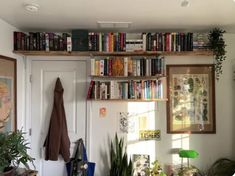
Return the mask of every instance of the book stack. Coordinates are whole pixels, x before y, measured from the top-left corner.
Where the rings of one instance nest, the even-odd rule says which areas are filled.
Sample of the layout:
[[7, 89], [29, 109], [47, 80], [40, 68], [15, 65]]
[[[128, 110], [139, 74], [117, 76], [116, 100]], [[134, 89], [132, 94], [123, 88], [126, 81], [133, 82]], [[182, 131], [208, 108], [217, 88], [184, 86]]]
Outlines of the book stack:
[[193, 49], [194, 51], [201, 50], [208, 50], [209, 48], [209, 43], [208, 34], [206, 33], [194, 33], [193, 36]]
[[143, 41], [142, 34], [140, 33], [126, 33], [126, 51], [143, 51]]

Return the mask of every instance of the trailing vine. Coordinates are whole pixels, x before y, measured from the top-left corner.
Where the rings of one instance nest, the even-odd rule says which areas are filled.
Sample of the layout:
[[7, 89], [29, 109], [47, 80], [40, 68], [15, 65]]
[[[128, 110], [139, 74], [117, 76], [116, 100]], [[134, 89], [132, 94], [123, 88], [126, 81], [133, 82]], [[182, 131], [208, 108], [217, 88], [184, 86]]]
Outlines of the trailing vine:
[[222, 64], [223, 62], [226, 58], [226, 53], [225, 49], [226, 45], [224, 39], [223, 40], [223, 35], [225, 32], [226, 31], [218, 28], [215, 28], [210, 31], [208, 36], [210, 49], [212, 50], [214, 57], [214, 66], [215, 76], [218, 81], [219, 79], [219, 78], [222, 73]]

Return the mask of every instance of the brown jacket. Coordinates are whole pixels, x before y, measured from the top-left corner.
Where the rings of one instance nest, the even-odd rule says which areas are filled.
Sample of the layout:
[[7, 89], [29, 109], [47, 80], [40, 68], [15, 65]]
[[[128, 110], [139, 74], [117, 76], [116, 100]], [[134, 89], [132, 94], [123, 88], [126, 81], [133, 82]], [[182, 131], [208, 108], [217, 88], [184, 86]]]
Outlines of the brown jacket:
[[44, 144], [46, 151], [45, 156], [45, 160], [51, 160], [55, 161], [58, 160], [58, 156], [60, 153], [63, 157], [65, 162], [69, 161], [70, 155], [70, 141], [68, 135], [66, 119], [64, 107], [63, 96], [64, 89], [63, 88], [59, 78], [57, 78], [57, 79], [54, 91], [54, 103], [50, 121], [49, 130]]

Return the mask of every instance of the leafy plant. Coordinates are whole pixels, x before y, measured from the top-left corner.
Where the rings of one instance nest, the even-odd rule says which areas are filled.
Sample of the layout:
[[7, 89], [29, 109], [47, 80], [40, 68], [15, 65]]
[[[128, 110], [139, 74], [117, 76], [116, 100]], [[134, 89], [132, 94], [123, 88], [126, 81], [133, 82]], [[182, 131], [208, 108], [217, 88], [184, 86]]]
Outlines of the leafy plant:
[[189, 166], [184, 166], [179, 169], [178, 174], [177, 176], [192, 176], [190, 175], [197, 176], [201, 176], [205, 175], [196, 167], [191, 165]]
[[110, 159], [111, 165], [110, 172], [110, 176], [132, 176], [133, 174], [133, 167], [131, 159], [130, 158], [129, 162], [128, 164], [128, 159], [126, 151], [126, 147], [124, 150], [124, 141], [122, 137], [119, 141], [117, 134], [116, 133], [114, 141], [111, 141]]
[[19, 164], [23, 164], [28, 170], [29, 168], [29, 166], [27, 162], [31, 162], [33, 165], [33, 160], [34, 160], [31, 156], [27, 154], [28, 144], [23, 135], [25, 134], [20, 130], [18, 130], [14, 132], [0, 132], [0, 173], [1, 173], [10, 169], [13, 167], [17, 167]]
[[220, 159], [219, 159], [213, 163], [211, 167], [209, 168], [208, 172], [208, 176], [232, 176], [235, 172], [235, 161], [233, 160], [231, 160], [226, 158], [222, 158]]
[[226, 32], [224, 30], [217, 28], [213, 28], [209, 33], [209, 37], [208, 35], [210, 49], [212, 50], [214, 57], [214, 62], [215, 60], [214, 66], [214, 70], [216, 74], [216, 79], [219, 80], [219, 78], [222, 73], [222, 64], [225, 59], [226, 59], [226, 55], [225, 46], [226, 46], [225, 42], [223, 38], [223, 34]]
[[163, 171], [162, 173], [162, 168], [158, 160], [156, 160], [152, 163], [152, 167], [148, 168], [147, 168], [146, 172], [148, 176], [166, 176], [166, 175]]

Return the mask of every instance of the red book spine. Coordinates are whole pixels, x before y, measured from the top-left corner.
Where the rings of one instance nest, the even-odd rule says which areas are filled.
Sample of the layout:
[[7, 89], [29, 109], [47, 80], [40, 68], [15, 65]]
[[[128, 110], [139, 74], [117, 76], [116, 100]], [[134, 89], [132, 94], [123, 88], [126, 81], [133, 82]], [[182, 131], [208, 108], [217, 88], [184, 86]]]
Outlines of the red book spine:
[[109, 62], [108, 65], [109, 66], [108, 69], [108, 75], [111, 76], [112, 76], [112, 59], [109, 59], [108, 62]]
[[87, 99], [91, 99], [93, 86], [94, 86], [94, 82], [95, 81], [91, 80], [90, 84], [87, 95]]
[[120, 33], [120, 50], [123, 51], [124, 41], [123, 40], [124, 38], [123, 33]]
[[170, 36], [169, 35], [171, 34], [167, 33], [166, 36], [166, 51], [170, 51], [170, 42], [169, 44], [170, 41], [170, 37], [169, 39]]

